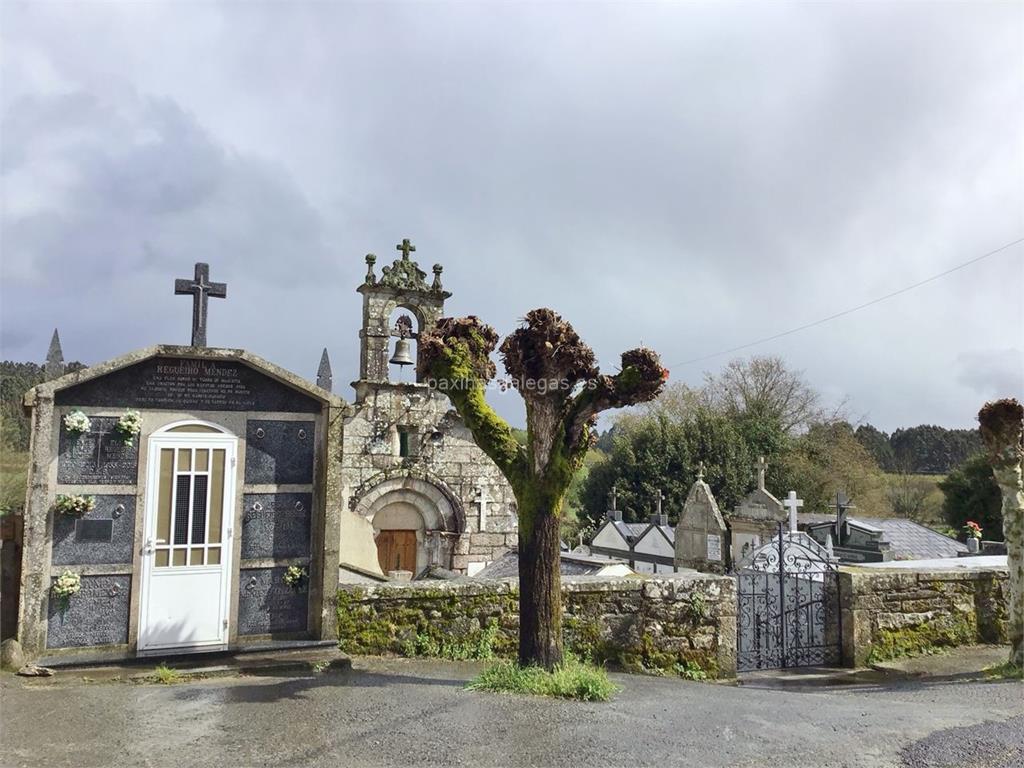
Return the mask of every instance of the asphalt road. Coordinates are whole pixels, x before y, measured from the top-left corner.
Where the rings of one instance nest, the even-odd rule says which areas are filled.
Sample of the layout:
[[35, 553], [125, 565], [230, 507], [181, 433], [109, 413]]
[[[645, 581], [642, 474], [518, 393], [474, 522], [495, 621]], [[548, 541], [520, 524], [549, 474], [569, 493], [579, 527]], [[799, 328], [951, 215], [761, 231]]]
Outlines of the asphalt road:
[[756, 766], [766, 768], [829, 766], [877, 766], [1005, 768], [1024, 766], [1024, 687], [1018, 682], [911, 682], [801, 687], [719, 685], [616, 674], [622, 690], [611, 703], [593, 704], [468, 692], [461, 687], [479, 665], [397, 660], [357, 660], [353, 671], [305, 677], [222, 678], [167, 686], [57, 679], [51, 683], [28, 682], [5, 674], [0, 687], [2, 766], [184, 766], [188, 768], [246, 766], [654, 766]]

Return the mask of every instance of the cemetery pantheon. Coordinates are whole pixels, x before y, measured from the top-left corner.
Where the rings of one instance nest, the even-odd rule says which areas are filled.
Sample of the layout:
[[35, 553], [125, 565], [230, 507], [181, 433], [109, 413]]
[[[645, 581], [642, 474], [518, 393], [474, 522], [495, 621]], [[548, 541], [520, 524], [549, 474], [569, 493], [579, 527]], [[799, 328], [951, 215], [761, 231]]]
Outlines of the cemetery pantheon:
[[[392, 380], [390, 371], [414, 366], [417, 335], [442, 315], [446, 297], [438, 264], [430, 280], [411, 257], [416, 248], [406, 240], [397, 246], [402, 255], [377, 275], [374, 255], [366, 256], [359, 375], [351, 405], [332, 393], [326, 350], [316, 385], [244, 350], [206, 347], [207, 300], [226, 297], [227, 285], [210, 282], [208, 266], [197, 264], [194, 277], [176, 281], [175, 291], [193, 297], [193, 333], [191, 346], [154, 346], [48, 381], [30, 390], [24, 400], [33, 422], [25, 532], [19, 639], [28, 657], [93, 649], [144, 654], [179, 648], [216, 648], [243, 643], [336, 637], [331, 598], [341, 580], [379, 579], [386, 571], [416, 576], [435, 568], [472, 574], [517, 544], [516, 512], [510, 486], [474, 442], [445, 397], [421, 382]], [[79, 578], [79, 591], [70, 599], [56, 598], [51, 586], [68, 570]], [[93, 508], [71, 515], [54, 508], [77, 501]], [[133, 412], [141, 416], [140, 431], [132, 435]]]

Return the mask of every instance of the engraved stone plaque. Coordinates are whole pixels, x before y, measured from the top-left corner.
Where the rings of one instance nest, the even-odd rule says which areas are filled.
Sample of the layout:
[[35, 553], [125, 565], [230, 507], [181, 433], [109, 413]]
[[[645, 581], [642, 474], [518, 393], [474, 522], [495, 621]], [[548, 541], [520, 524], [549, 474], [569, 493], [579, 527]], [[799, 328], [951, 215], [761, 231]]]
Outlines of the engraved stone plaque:
[[92, 416], [90, 432], [76, 435], [67, 432], [61, 420], [60, 427], [58, 471], [58, 483], [75, 484], [98, 484], [133, 485], [137, 483], [138, 465], [138, 440], [128, 447], [114, 428], [119, 418]]
[[245, 635], [306, 632], [308, 624], [308, 579], [297, 592], [285, 584], [283, 578], [285, 568], [241, 569], [239, 587], [238, 634]]
[[709, 534], [707, 536], [707, 559], [713, 561], [722, 561], [721, 537], [719, 535]]
[[133, 560], [135, 517], [135, 497], [128, 495], [97, 495], [94, 509], [81, 518], [54, 513], [52, 561], [54, 565], [97, 564], [130, 564]]
[[311, 421], [288, 421], [248, 420], [245, 468], [245, 482], [251, 484], [311, 484], [313, 480], [313, 468], [315, 423]]
[[84, 576], [81, 580], [81, 590], [67, 601], [66, 606], [62, 606], [62, 602], [51, 595], [49, 600], [47, 648], [79, 647], [127, 643], [131, 578], [127, 575], [108, 575], [104, 576]]
[[297, 557], [306, 557], [310, 555], [310, 532], [312, 495], [307, 493], [283, 493], [279, 494], [245, 494], [243, 500], [243, 517], [241, 555], [242, 559]]
[[102, 406], [179, 410], [243, 411], [266, 411], [316, 413], [322, 408], [320, 402], [240, 362], [203, 359], [169, 358], [153, 358], [57, 392], [54, 399], [57, 405]]

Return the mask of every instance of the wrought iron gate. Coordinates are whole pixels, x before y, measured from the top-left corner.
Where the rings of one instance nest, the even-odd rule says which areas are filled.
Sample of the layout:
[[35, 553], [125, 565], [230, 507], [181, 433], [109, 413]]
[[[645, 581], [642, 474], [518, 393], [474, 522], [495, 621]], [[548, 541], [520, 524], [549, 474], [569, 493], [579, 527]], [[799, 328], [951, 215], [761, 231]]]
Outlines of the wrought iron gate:
[[804, 533], [782, 532], [781, 527], [778, 536], [752, 553], [740, 563], [738, 573], [737, 666], [740, 671], [763, 669], [840, 664], [842, 660], [838, 575], [835, 561], [825, 549]]

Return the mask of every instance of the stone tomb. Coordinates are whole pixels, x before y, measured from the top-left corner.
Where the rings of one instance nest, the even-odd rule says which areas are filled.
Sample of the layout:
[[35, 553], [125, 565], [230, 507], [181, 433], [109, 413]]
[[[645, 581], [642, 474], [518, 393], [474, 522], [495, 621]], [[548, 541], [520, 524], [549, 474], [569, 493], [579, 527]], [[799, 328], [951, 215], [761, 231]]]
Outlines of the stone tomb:
[[[339, 445], [344, 402], [311, 383], [241, 350], [157, 346], [51, 380], [30, 390], [24, 401], [32, 416], [32, 473], [25, 514], [25, 546], [19, 638], [28, 658], [72, 648], [120, 645], [126, 652], [228, 646], [263, 637], [332, 638], [337, 630], [323, 595], [334, 595], [338, 578], [337, 543], [339, 498], [329, 505], [326, 478], [338, 451], [327, 451], [328, 439]], [[55, 513], [54, 501], [60, 494], [93, 496], [95, 507], [81, 517]], [[79, 575], [82, 589], [64, 602], [51, 597], [51, 585], [65, 570]], [[128, 443], [115, 427], [128, 408], [140, 412], [143, 431]], [[76, 410], [89, 417], [89, 430], [76, 436], [66, 429], [63, 418]], [[300, 567], [306, 575], [296, 590], [282, 581], [288, 566]]]
[[728, 566], [726, 555], [727, 528], [711, 490], [700, 472], [688, 495], [675, 532], [675, 566], [690, 568], [704, 572], [724, 574]]

